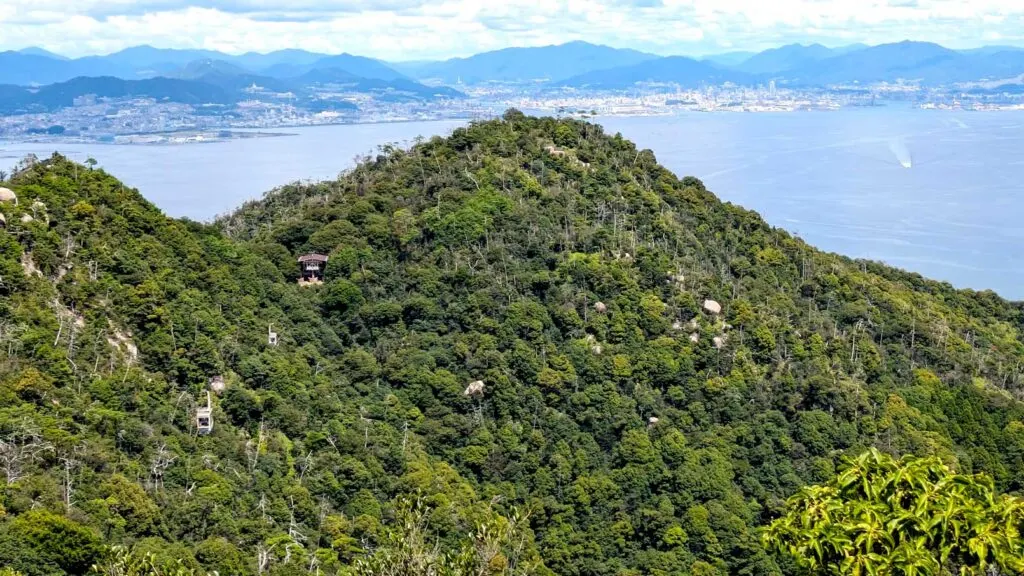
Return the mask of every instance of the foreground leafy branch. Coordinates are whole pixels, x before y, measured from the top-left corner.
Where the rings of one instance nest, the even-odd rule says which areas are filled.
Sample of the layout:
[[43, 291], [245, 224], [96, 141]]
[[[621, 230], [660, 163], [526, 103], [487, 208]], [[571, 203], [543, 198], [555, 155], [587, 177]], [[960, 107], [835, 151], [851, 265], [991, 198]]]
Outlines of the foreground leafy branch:
[[899, 460], [873, 449], [848, 463], [849, 467], [828, 485], [807, 487], [788, 501], [786, 514], [771, 524], [763, 537], [770, 548], [792, 556], [815, 575], [889, 575], [896, 576], [1016, 574], [1024, 570], [1024, 540], [1020, 539], [1024, 520], [1024, 499], [998, 494], [989, 476], [957, 474], [936, 458], [905, 457]]
[[404, 500], [398, 507], [394, 528], [387, 531], [380, 547], [366, 557], [358, 560], [355, 566], [355, 576], [532, 576], [538, 573], [539, 563], [528, 551], [527, 516], [516, 512], [509, 518], [493, 515], [478, 524], [474, 530], [454, 546], [445, 547], [430, 530], [428, 524], [430, 509], [421, 501]]
[[95, 576], [217, 576], [217, 572], [205, 573], [207, 572], [198, 573], [194, 570], [185, 567], [180, 561], [176, 563], [161, 563], [150, 553], [138, 553], [123, 547], [118, 546], [110, 549], [105, 559], [91, 568], [90, 575]]

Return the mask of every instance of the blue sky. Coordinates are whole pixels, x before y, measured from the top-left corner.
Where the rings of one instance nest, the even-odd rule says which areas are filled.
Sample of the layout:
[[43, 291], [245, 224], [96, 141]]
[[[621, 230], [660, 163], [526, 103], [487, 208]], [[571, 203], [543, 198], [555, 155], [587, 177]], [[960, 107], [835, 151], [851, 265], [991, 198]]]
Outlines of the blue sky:
[[874, 44], [908, 39], [934, 41], [958, 49], [990, 44], [1024, 45], [1024, 0], [375, 0], [0, 0], [0, 50], [37, 46], [72, 56], [110, 52], [145, 43], [159, 47], [214, 49], [232, 53], [297, 48], [330, 53], [347, 52], [393, 60], [435, 59], [466, 55], [509, 46], [535, 46], [581, 40], [666, 54], [700, 55], [738, 50], [758, 50], [793, 42], [821, 42], [829, 46], [860, 42]]

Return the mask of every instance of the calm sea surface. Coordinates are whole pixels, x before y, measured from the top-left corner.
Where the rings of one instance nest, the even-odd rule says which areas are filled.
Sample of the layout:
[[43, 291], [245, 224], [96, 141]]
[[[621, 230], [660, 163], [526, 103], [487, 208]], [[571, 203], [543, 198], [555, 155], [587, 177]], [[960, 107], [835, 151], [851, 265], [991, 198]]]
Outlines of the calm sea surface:
[[[608, 132], [618, 132], [655, 152], [659, 161], [680, 175], [697, 175], [721, 198], [760, 212], [771, 224], [788, 229], [818, 247], [856, 257], [876, 259], [963, 287], [990, 288], [1009, 298], [1024, 299], [1024, 112], [957, 113], [892, 107], [824, 112], [765, 114], [689, 114], [675, 117], [601, 118]], [[352, 164], [353, 157], [386, 142], [407, 143], [419, 135], [448, 134], [458, 122], [430, 122], [285, 129], [296, 136], [186, 145], [151, 146], [0, 144], [0, 166], [5, 167], [29, 151], [44, 155], [56, 149], [80, 161], [90, 156], [173, 216], [210, 219], [275, 186], [299, 179], [330, 179]]]

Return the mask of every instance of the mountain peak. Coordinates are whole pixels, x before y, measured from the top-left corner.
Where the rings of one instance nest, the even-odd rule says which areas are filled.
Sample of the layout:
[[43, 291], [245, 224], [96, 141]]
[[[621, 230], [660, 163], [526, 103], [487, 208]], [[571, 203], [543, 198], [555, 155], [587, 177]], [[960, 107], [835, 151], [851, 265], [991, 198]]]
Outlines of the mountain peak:
[[829, 57], [835, 55], [834, 51], [818, 43], [806, 45], [795, 43], [772, 49], [766, 50], [751, 57], [738, 65], [737, 69], [753, 74], [776, 74], [804, 66]]
[[574, 87], [586, 87], [594, 89], [611, 89], [615, 90], [630, 88], [639, 83], [647, 82], [666, 83], [689, 87], [728, 82], [744, 83], [750, 80], [750, 76], [743, 72], [721, 67], [712, 63], [683, 56], [671, 56], [655, 59], [648, 59], [632, 65], [606, 69], [600, 69], [571, 77], [561, 82], [560, 85]]
[[[1024, 310], [991, 293], [964, 292], [890, 267], [818, 251], [751, 212], [721, 201], [695, 177], [680, 177], [658, 164], [654, 153], [593, 123], [509, 112], [498, 119], [471, 124], [404, 149], [387, 146], [335, 180], [284, 186], [211, 225], [171, 219], [111, 174], [60, 158], [28, 159], [3, 183], [0, 264], [4, 359], [0, 366], [0, 433], [18, 465], [4, 467], [5, 498], [0, 527], [0, 566], [27, 574], [78, 575], [111, 558], [109, 546], [131, 546], [147, 566], [245, 576], [268, 574], [348, 574], [355, 563], [395, 542], [429, 559], [486, 513], [509, 517], [496, 532], [515, 534], [515, 545], [458, 557], [459, 566], [484, 556], [481, 573], [504, 575], [519, 556], [520, 575], [595, 574], [619, 573], [786, 574], [761, 543], [762, 530], [802, 488], [832, 476], [848, 455], [870, 447], [924, 456], [994, 476], [985, 494], [1024, 485], [1022, 419]], [[414, 524], [418, 540], [394, 536], [412, 501], [436, 507]], [[318, 254], [324, 283], [301, 283], [303, 254]]]
[[59, 54], [49, 51], [39, 47], [28, 47], [16, 51], [23, 54], [43, 57], [66, 61], [68, 58]]
[[643, 61], [659, 58], [655, 55], [624, 49], [619, 49], [578, 40], [561, 44], [532, 47], [513, 47], [478, 54], [465, 58], [453, 59], [437, 63], [429, 63], [410, 67], [412, 73], [419, 78], [435, 78], [451, 83], [458, 81], [467, 82], [506, 81], [517, 82], [542, 80], [549, 81], [558, 81], [586, 72], [601, 69], [632, 65]]
[[210, 58], [203, 58], [189, 62], [179, 69], [168, 75], [172, 77], [188, 79], [196, 79], [212, 73], [230, 75], [247, 75], [251, 74], [246, 70], [232, 63], [222, 60]]
[[610, 48], [606, 45], [593, 43], [583, 40], [573, 40], [565, 43], [553, 45], [553, 46], [585, 48]]

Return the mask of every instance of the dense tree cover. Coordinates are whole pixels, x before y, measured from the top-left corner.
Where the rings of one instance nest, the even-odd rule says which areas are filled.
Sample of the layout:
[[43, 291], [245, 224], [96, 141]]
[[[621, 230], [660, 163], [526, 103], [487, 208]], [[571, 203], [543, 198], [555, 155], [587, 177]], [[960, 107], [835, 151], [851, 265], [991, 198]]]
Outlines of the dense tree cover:
[[[586, 122], [526, 117], [512, 110], [501, 120], [479, 123], [403, 150], [387, 146], [336, 181], [284, 187], [212, 225], [171, 220], [111, 176], [56, 157], [23, 165], [6, 183], [20, 201], [0, 205], [8, 225], [0, 235], [0, 505], [0, 562], [28, 574], [79, 574], [102, 559], [108, 545], [123, 545], [161, 565], [180, 561], [184, 570], [239, 574], [358, 573], [357, 559], [386, 553], [403, 497], [418, 495], [429, 509], [427, 530], [445, 550], [460, 551], [478, 526], [528, 510], [521, 543], [536, 572], [568, 575], [791, 574], [799, 568], [764, 551], [758, 533], [802, 486], [831, 479], [842, 457], [874, 447], [887, 453], [936, 457], [966, 473], [987, 472], [999, 490], [1017, 492], [1024, 486], [1021, 308], [989, 292], [962, 291], [890, 268], [821, 252], [766, 224], [754, 213], [720, 202], [695, 178], [680, 179], [658, 165], [653, 154]], [[309, 250], [330, 254], [325, 285], [299, 287], [296, 256]], [[214, 376], [223, 376], [225, 389], [213, 397], [213, 434], [197, 435], [194, 414]]]
[[788, 503], [786, 515], [774, 521], [763, 536], [767, 544], [789, 554], [814, 574], [843, 576], [848, 575], [936, 576], [957, 574], [983, 576], [999, 572], [1017, 574], [1024, 572], [1024, 541], [1020, 538], [1024, 524], [1024, 499], [996, 494], [991, 478], [984, 475], [969, 476], [955, 473], [938, 458], [921, 459], [908, 456], [899, 461], [873, 448], [855, 460], [834, 480], [826, 485], [805, 488]]

